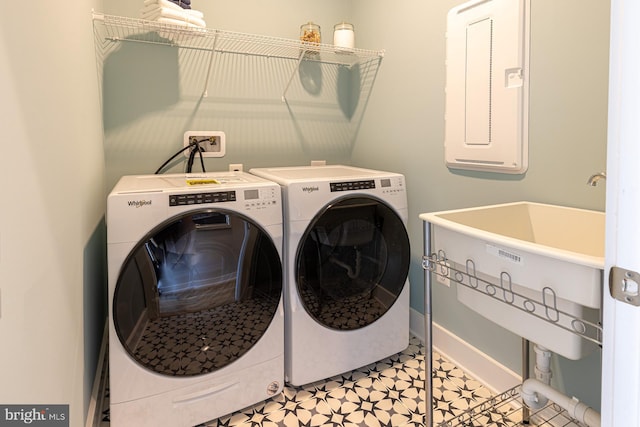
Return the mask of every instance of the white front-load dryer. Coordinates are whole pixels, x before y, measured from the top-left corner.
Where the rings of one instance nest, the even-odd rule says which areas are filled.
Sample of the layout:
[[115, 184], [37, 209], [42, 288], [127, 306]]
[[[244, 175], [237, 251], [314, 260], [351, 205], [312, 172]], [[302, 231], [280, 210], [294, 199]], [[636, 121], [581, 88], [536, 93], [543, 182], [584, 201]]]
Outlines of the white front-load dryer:
[[302, 385], [352, 370], [380, 360], [405, 349], [409, 340], [409, 282], [410, 249], [407, 228], [407, 199], [404, 175], [339, 165], [250, 169], [251, 173], [281, 184], [283, 189], [285, 241], [285, 378], [292, 385]]
[[110, 420], [113, 427], [130, 426], [193, 426], [257, 403], [281, 392], [284, 382], [284, 311], [282, 303], [282, 221], [281, 188], [276, 184], [246, 173], [223, 172], [219, 173], [126, 176], [121, 178], [108, 197], [107, 211], [109, 325]]

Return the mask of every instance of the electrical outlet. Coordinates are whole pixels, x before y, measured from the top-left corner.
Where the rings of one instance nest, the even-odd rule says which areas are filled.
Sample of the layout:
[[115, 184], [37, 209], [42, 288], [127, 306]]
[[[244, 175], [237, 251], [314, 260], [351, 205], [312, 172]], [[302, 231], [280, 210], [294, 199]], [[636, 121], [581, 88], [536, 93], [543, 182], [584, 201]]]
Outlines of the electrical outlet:
[[[220, 131], [188, 131], [184, 133], [183, 146], [187, 147], [191, 144], [198, 144], [202, 152], [203, 157], [224, 157], [226, 150], [225, 137], [225, 133]], [[185, 157], [189, 157], [191, 150], [190, 149], [184, 151]]]
[[436, 276], [436, 281], [441, 284], [445, 286], [450, 287], [451, 283], [450, 276], [450, 263], [443, 261], [438, 261], [436, 266], [436, 270], [434, 273]]
[[243, 164], [229, 164], [229, 171], [243, 172]]

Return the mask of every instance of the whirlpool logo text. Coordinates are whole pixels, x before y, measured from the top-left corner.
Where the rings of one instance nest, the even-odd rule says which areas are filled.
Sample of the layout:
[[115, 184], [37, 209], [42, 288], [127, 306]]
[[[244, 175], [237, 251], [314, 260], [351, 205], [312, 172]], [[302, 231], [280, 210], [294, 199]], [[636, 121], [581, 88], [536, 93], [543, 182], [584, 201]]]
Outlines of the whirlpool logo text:
[[311, 193], [317, 191], [319, 191], [319, 187], [317, 186], [308, 186], [306, 187], [302, 187], [302, 191], [306, 193]]
[[131, 200], [129, 201], [128, 202], [128, 206], [138, 208], [145, 206], [149, 206], [153, 203], [152, 202], [151, 200]]

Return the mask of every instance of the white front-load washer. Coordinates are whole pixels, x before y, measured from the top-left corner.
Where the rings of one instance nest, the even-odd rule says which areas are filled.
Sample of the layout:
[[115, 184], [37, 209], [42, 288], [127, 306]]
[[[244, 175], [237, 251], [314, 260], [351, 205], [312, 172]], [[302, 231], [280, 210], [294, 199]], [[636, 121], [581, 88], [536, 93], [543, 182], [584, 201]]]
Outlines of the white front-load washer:
[[110, 422], [113, 427], [130, 426], [193, 426], [257, 403], [281, 392], [284, 382], [284, 326], [282, 256], [282, 211], [280, 186], [250, 174], [238, 172], [126, 176], [121, 178], [107, 198], [107, 220], [109, 324]]
[[409, 340], [409, 282], [410, 249], [407, 228], [407, 199], [404, 175], [339, 165], [250, 169], [251, 173], [281, 184], [283, 189], [285, 241], [285, 378], [291, 385], [302, 385], [352, 370], [380, 360], [405, 349]]

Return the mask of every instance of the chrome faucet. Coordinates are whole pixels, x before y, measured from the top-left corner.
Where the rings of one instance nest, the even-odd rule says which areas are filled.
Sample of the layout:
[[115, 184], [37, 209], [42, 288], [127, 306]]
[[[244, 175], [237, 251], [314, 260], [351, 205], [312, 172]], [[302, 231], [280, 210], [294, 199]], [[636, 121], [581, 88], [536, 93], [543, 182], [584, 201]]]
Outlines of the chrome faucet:
[[606, 179], [606, 173], [604, 172], [599, 172], [589, 177], [587, 184], [591, 186], [596, 186], [599, 180], [604, 179]]

